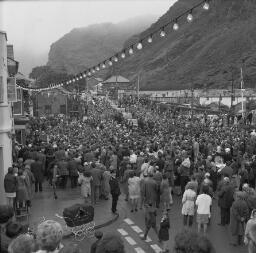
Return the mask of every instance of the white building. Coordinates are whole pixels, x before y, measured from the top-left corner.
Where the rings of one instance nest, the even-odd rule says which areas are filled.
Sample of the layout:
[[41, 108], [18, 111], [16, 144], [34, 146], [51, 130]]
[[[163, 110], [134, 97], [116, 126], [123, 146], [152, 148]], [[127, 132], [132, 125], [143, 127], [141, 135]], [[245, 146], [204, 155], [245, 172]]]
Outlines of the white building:
[[6, 203], [5, 193], [4, 188], [4, 177], [8, 170], [8, 167], [12, 166], [12, 137], [13, 125], [12, 110], [11, 105], [8, 101], [7, 90], [8, 66], [7, 57], [7, 37], [6, 32], [0, 31], [0, 60], [1, 58], [0, 65], [0, 203], [2, 204]]

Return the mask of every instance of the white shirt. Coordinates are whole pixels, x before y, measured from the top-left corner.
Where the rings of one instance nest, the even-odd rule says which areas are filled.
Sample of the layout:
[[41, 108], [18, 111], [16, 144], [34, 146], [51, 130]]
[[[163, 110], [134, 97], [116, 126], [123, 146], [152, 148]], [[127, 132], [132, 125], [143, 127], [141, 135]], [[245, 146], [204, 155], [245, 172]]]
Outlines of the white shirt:
[[210, 196], [206, 194], [201, 194], [197, 197], [196, 202], [197, 207], [198, 205], [197, 213], [200, 214], [210, 214], [210, 207], [212, 204], [212, 200]]

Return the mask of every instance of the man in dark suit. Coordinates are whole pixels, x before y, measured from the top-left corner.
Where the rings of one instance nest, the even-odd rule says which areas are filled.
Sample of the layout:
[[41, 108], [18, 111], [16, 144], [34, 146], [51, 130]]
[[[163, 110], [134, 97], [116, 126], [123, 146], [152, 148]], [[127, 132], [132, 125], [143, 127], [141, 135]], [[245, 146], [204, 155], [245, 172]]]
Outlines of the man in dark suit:
[[42, 191], [42, 184], [44, 177], [44, 173], [43, 166], [42, 162], [40, 162], [38, 157], [36, 157], [35, 160], [36, 161], [31, 164], [31, 172], [33, 173], [35, 180], [35, 192], [38, 192], [38, 188], [41, 193]]
[[95, 163], [93, 162], [91, 165], [91, 171], [90, 169], [91, 175], [93, 179], [91, 183], [91, 192], [92, 192], [91, 196], [92, 200], [92, 204], [96, 204], [99, 200], [100, 187], [102, 182], [102, 177], [103, 171], [101, 169], [97, 168]]
[[119, 184], [117, 179], [116, 178], [115, 172], [116, 171], [112, 170], [109, 172], [111, 173], [111, 177], [109, 182], [111, 195], [112, 195], [112, 209], [111, 207], [112, 213], [116, 214], [114, 213], [116, 213], [116, 209], [119, 196], [121, 193]]

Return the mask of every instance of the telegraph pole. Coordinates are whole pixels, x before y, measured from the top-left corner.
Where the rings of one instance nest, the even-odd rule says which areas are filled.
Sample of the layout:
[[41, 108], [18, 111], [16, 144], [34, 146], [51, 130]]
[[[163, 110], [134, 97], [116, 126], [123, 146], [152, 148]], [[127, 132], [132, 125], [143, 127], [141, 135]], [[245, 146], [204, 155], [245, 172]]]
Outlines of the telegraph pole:
[[191, 93], [192, 97], [191, 106], [191, 118], [193, 121], [194, 113], [194, 90], [192, 82], [191, 85]]
[[138, 74], [137, 87], [137, 98], [139, 104], [139, 98], [140, 84], [140, 73]]

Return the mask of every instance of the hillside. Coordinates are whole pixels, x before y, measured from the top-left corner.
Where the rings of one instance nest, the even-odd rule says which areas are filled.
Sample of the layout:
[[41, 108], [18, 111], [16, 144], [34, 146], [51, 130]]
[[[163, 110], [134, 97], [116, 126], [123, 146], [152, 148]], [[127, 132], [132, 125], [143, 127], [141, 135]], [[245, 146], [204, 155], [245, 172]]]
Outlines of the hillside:
[[67, 34], [51, 45], [48, 57], [48, 61], [47, 65], [51, 67], [54, 71], [61, 72], [65, 72], [69, 74], [75, 74], [86, 69], [86, 68], [95, 64], [110, 56], [121, 49], [122, 49], [124, 42], [133, 35], [141, 32], [150, 26], [158, 17], [151, 15], [146, 16], [138, 17], [115, 24], [110, 23], [98, 24], [94, 24], [87, 27], [73, 29], [70, 33]]
[[[153, 37], [153, 43], [149, 44], [145, 41], [143, 49], [137, 52], [132, 56], [117, 64], [114, 72], [136, 81], [139, 72], [141, 88], [145, 90], [166, 90], [170, 89], [195, 88], [229, 88], [231, 83], [232, 73], [235, 80], [235, 87], [239, 88], [240, 67], [244, 61], [245, 87], [256, 87], [256, 6], [256, 1], [252, 0], [213, 0], [210, 5], [210, 10], [206, 11], [202, 9], [193, 12], [194, 17], [194, 21], [190, 24], [183, 20], [179, 21], [180, 27], [179, 31], [173, 31], [171, 26], [166, 28], [167, 37], [162, 38], [158, 36]], [[181, 13], [200, 2], [200, 0], [179, 0], [155, 23], [148, 29], [141, 33], [128, 39], [124, 45], [126, 46], [150, 33]]]

